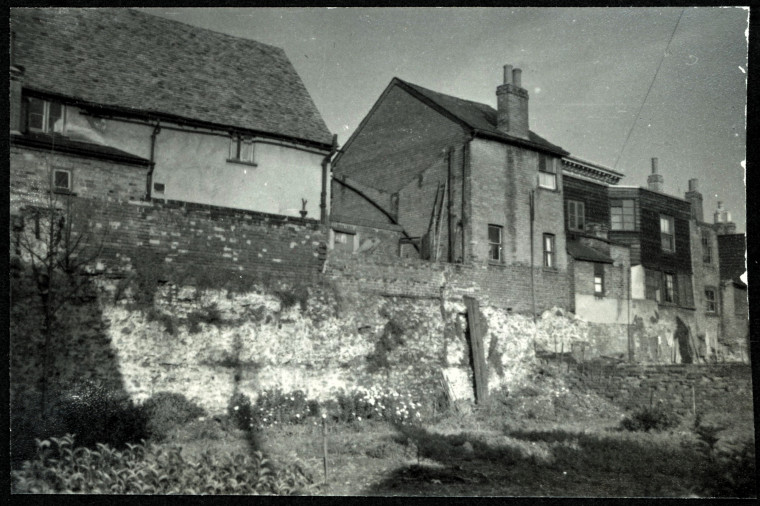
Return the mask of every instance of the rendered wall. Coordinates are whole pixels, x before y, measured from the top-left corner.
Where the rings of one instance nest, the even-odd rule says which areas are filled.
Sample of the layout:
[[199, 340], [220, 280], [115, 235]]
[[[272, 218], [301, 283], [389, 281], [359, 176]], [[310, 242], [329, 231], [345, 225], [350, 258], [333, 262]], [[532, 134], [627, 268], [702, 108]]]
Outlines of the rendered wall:
[[[310, 152], [290, 147], [256, 143], [255, 154], [256, 167], [229, 162], [229, 135], [224, 131], [213, 132], [196, 129], [197, 133], [171, 130], [171, 124], [165, 124], [157, 135], [154, 151], [155, 168], [152, 181], [165, 184], [164, 195], [154, 193], [154, 197], [250, 210], [297, 217], [302, 206], [301, 198], [307, 199], [308, 217], [318, 219], [320, 215], [320, 199], [322, 172], [321, 163], [326, 153]], [[154, 126], [132, 124], [117, 120], [103, 119], [82, 116], [76, 108], [68, 107], [67, 114], [70, 136], [110, 146], [149, 159], [151, 152], [151, 136]]]

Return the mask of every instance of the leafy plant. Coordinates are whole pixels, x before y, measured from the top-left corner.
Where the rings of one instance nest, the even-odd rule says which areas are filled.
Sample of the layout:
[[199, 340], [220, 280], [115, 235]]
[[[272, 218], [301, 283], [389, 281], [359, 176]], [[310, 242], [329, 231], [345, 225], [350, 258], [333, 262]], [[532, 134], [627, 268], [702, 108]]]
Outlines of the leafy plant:
[[202, 307], [200, 310], [191, 312], [187, 315], [188, 325], [188, 329], [190, 333], [196, 333], [200, 331], [200, 323], [204, 323], [208, 325], [221, 323], [223, 320], [221, 311], [218, 308], [216, 303], [212, 303], [211, 305]]
[[12, 491], [16, 493], [99, 493], [122, 494], [265, 494], [288, 495], [308, 493], [313, 481], [310, 475], [297, 463], [278, 467], [257, 451], [250, 454], [236, 454], [219, 458], [207, 450], [194, 462], [185, 459], [179, 448], [145, 444], [130, 445], [121, 451], [99, 443], [96, 449], [74, 448], [74, 437], [67, 435], [61, 438], [38, 441], [38, 452], [35, 459], [24, 463], [23, 469], [12, 472]]
[[147, 428], [152, 438], [159, 440], [165, 439], [171, 430], [205, 415], [205, 410], [188, 400], [181, 394], [166, 392], [159, 392], [144, 402], [142, 406], [148, 418]]
[[634, 412], [631, 416], [624, 418], [621, 422], [621, 427], [626, 430], [631, 431], [648, 431], [652, 430], [661, 431], [667, 430], [678, 426], [680, 422], [680, 417], [673, 412], [659, 405], [651, 407], [644, 407]]

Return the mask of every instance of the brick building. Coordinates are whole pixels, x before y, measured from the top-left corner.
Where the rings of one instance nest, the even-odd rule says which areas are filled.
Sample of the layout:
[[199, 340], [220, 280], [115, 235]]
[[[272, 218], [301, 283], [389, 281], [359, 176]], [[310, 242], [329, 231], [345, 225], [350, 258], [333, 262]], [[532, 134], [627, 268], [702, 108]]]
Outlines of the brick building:
[[237, 38], [131, 10], [119, 9], [12, 9], [11, 132], [11, 186], [16, 189], [42, 184], [83, 197], [102, 197], [137, 201], [156, 199], [212, 205], [293, 217], [327, 217], [329, 161], [333, 140], [304, 85], [282, 49], [250, 40]]
[[496, 88], [497, 108], [449, 96], [394, 78], [334, 160], [332, 207], [333, 251], [395, 257], [399, 256], [472, 266], [481, 274], [483, 289], [491, 294], [493, 304], [528, 310], [567, 305], [567, 259], [563, 219], [562, 180], [559, 176], [561, 158], [569, 153], [529, 130], [528, 93], [521, 85], [521, 70], [504, 66], [504, 82]]
[[720, 232], [735, 232], [735, 226], [724, 213], [719, 202], [719, 209], [716, 213], [716, 221], [714, 225], [717, 231], [718, 255], [720, 266], [720, 277], [718, 298], [716, 305], [720, 315], [719, 343], [724, 356], [729, 358], [744, 357], [749, 351], [749, 321], [748, 294], [747, 285], [741, 276], [746, 276], [746, 238], [744, 234]]

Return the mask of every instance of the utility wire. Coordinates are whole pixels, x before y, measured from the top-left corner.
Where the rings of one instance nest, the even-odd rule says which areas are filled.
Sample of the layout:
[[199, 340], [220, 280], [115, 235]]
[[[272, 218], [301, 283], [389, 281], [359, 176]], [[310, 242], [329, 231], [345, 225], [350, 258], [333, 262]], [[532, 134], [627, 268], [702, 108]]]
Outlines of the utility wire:
[[634, 129], [655, 81], [671, 43], [685, 11], [684, 7], [680, 14], [677, 22], [671, 34], [668, 42], [659, 63], [655, 73], [644, 98], [634, 121], [629, 131], [622, 147], [613, 167], [616, 169], [619, 161]]

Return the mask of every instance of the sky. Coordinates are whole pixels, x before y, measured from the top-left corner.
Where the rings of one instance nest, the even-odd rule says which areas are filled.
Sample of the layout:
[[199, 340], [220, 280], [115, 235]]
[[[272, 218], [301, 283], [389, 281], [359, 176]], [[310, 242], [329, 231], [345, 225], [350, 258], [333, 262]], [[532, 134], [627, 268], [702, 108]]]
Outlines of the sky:
[[746, 82], [748, 10], [736, 7], [666, 8], [162, 8], [141, 11], [239, 37], [248, 38], [283, 48], [304, 82], [330, 130], [344, 144], [393, 77], [461, 98], [496, 106], [495, 88], [502, 82], [502, 65], [511, 64], [522, 69], [522, 84], [529, 92], [529, 125], [533, 131], [576, 156], [625, 173], [621, 185], [645, 186], [653, 157], [657, 157], [666, 193], [682, 197], [691, 178], [697, 178], [704, 201], [705, 221], [712, 222], [718, 200], [730, 212], [739, 232], [745, 231]]

